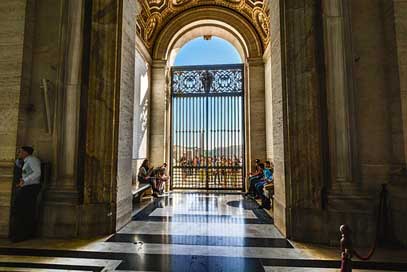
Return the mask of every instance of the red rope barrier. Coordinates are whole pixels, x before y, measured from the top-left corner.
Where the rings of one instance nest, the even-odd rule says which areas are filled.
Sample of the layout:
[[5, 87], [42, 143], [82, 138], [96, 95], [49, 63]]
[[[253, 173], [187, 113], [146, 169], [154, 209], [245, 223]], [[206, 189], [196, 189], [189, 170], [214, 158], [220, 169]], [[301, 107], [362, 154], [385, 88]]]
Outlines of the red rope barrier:
[[358, 259], [366, 261], [370, 259], [373, 255], [377, 247], [378, 242], [379, 238], [379, 233], [382, 217], [384, 212], [387, 212], [384, 210], [385, 208], [384, 204], [385, 206], [386, 190], [385, 185], [383, 185], [382, 190], [380, 194], [380, 198], [378, 215], [376, 225], [376, 234], [375, 241], [373, 246], [370, 250], [368, 254], [369, 255], [363, 256], [360, 254], [354, 249], [353, 250], [353, 255], [357, 257]]
[[382, 186], [382, 190], [380, 194], [380, 198], [378, 215], [376, 225], [376, 235], [373, 247], [369, 251], [368, 255], [363, 256], [356, 251], [353, 247], [351, 237], [351, 229], [347, 225], [343, 225], [339, 228], [342, 235], [341, 242], [340, 240], [341, 248], [341, 272], [352, 272], [352, 257], [354, 256], [361, 260], [366, 261], [372, 257], [376, 250], [379, 239], [379, 233], [382, 217], [386, 211], [386, 192], [387, 192], [385, 183]]

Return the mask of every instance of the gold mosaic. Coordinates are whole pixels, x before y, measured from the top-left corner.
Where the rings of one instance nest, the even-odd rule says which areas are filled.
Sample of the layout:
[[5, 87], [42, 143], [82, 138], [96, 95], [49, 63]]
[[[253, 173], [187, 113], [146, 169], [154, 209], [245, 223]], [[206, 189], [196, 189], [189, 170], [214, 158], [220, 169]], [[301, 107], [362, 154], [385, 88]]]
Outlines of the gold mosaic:
[[266, 47], [270, 38], [269, 22], [270, 22], [268, 7], [263, 0], [139, 0], [141, 5], [141, 12], [138, 16], [137, 21], [137, 31], [139, 35], [143, 40], [147, 48], [151, 49], [158, 34], [170, 20], [182, 12], [190, 8], [200, 6], [217, 6], [227, 8], [239, 13], [249, 20], [258, 33], [263, 43], [264, 47]]

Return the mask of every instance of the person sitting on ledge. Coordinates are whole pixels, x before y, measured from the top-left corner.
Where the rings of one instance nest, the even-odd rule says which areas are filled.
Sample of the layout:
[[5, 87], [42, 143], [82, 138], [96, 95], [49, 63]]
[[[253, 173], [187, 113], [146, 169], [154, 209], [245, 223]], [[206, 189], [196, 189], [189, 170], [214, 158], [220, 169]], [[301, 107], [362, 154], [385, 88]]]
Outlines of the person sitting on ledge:
[[164, 163], [162, 166], [157, 169], [156, 184], [157, 188], [156, 188], [159, 194], [162, 195], [164, 191], [164, 183], [169, 181], [170, 177], [166, 175], [166, 171], [167, 163]]
[[260, 163], [260, 161], [256, 160], [257, 167], [257, 171], [249, 176], [249, 184], [250, 184], [248, 193], [245, 195], [251, 197], [255, 197], [255, 188], [256, 184], [262, 180], [264, 176], [264, 167], [265, 167], [263, 163]]
[[262, 202], [260, 208], [263, 208], [270, 209], [270, 200], [265, 197], [264, 192], [264, 187], [268, 184], [272, 184], [273, 180], [273, 167], [270, 161], [266, 161], [264, 172], [264, 178], [259, 182], [255, 185], [256, 197], [257, 198], [261, 198]]
[[152, 171], [152, 170], [149, 166], [149, 161], [150, 160], [146, 159], [142, 162], [142, 164], [139, 169], [138, 174], [138, 179], [139, 183], [148, 183], [149, 181], [150, 175]]
[[36, 217], [37, 197], [40, 191], [41, 166], [41, 162], [37, 157], [33, 156], [34, 149], [29, 146], [24, 146], [19, 149], [18, 158], [16, 162], [16, 167], [21, 170], [21, 176], [17, 182], [14, 201], [12, 211], [12, 216], [10, 234], [10, 239], [14, 242], [19, 242], [34, 237], [36, 232]]
[[154, 167], [150, 167], [148, 159], [145, 159], [139, 169], [138, 175], [138, 179], [139, 183], [150, 183], [153, 191], [153, 197], [158, 197], [157, 192], [156, 185], [156, 181], [155, 172], [153, 168]]

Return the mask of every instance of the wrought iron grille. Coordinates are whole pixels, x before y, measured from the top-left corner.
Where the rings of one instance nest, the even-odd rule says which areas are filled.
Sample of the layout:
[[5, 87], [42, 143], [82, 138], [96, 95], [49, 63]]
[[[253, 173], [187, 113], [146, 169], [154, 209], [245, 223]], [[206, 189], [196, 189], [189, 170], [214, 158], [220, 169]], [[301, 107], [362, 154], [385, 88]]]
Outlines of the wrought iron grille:
[[218, 65], [214, 66], [176, 67], [172, 69], [172, 132], [171, 171], [172, 179], [171, 188], [176, 189], [204, 189], [227, 190], [243, 190], [244, 173], [243, 169], [244, 161], [244, 101], [243, 97], [244, 89], [243, 65]]
[[228, 66], [212, 66], [190, 67], [177, 67], [173, 69], [172, 78], [172, 91], [174, 96], [178, 96], [192, 94], [232, 94], [234, 95], [243, 93], [243, 65], [230, 65]]

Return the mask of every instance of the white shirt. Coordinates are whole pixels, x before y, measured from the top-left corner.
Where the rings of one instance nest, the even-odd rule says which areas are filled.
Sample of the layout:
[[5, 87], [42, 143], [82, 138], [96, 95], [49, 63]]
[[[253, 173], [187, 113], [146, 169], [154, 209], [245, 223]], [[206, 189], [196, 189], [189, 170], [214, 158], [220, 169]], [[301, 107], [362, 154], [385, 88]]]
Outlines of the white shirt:
[[24, 182], [24, 186], [35, 184], [39, 184], [40, 183], [41, 173], [41, 162], [37, 157], [30, 155], [24, 159], [24, 164], [22, 170], [22, 178]]

